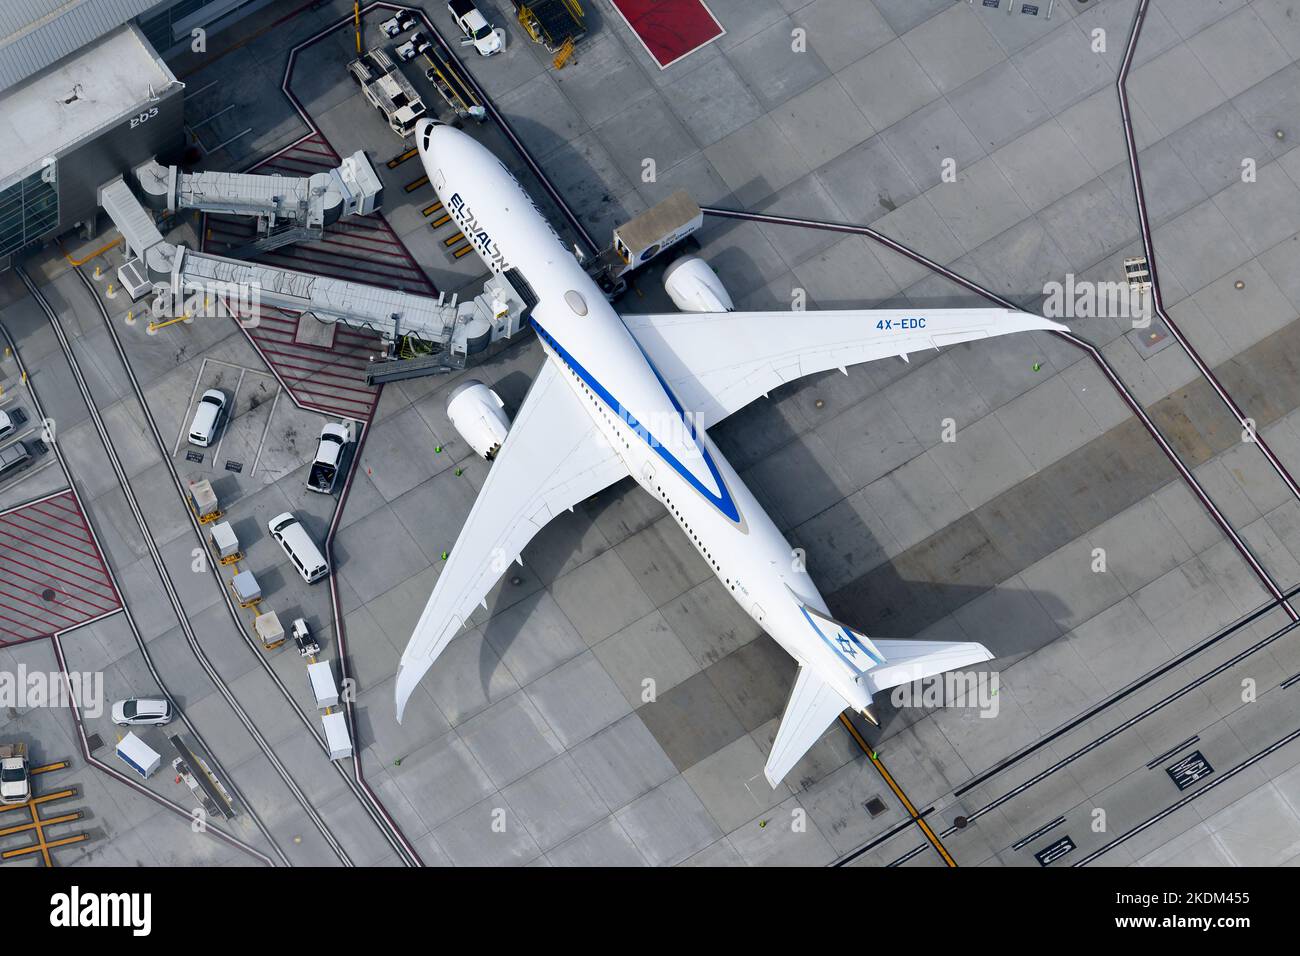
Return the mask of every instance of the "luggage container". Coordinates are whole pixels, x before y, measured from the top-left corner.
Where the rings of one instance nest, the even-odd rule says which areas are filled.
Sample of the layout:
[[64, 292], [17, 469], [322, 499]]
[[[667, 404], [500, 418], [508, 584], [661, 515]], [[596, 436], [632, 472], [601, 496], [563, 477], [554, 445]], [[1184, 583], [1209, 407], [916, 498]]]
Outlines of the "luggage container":
[[191, 505], [200, 523], [208, 523], [218, 520], [222, 514], [219, 508], [219, 503], [210, 481], [204, 480], [191, 482], [189, 486], [189, 494]]
[[138, 774], [144, 779], [148, 779], [158, 768], [161, 762], [161, 756], [146, 744], [133, 732], [129, 732], [117, 743], [116, 754]]
[[273, 610], [259, 615], [254, 620], [254, 629], [265, 650], [272, 650], [285, 643], [286, 637], [285, 631], [277, 615]]
[[318, 708], [324, 709], [336, 706], [338, 702], [338, 691], [330, 661], [321, 661], [307, 665], [307, 670]]
[[226, 565], [234, 564], [243, 557], [238, 540], [229, 522], [224, 521], [213, 524], [208, 537], [217, 553], [221, 564]]
[[250, 569], [237, 573], [230, 581], [230, 587], [239, 605], [244, 608], [253, 607], [261, 601], [262, 593], [259, 584]]
[[340, 711], [332, 714], [322, 715], [322, 722], [325, 734], [327, 747], [329, 751], [329, 759], [337, 760], [352, 756], [353, 752], [345, 714]]

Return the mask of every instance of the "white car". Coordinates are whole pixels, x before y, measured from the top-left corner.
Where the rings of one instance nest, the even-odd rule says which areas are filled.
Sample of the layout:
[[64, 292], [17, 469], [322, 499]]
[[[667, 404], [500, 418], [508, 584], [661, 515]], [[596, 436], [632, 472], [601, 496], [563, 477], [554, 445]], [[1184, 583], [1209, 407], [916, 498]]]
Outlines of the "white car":
[[114, 723], [118, 725], [155, 725], [169, 723], [173, 718], [173, 709], [170, 701], [164, 698], [129, 698], [117, 702], [112, 707], [111, 716]]
[[14, 422], [7, 412], [0, 411], [0, 440], [6, 438], [14, 431], [15, 427]]
[[214, 441], [226, 410], [227, 402], [225, 393], [217, 389], [209, 389], [203, 393], [193, 418], [188, 437], [190, 443], [200, 447], [208, 447]]
[[465, 38], [463, 42], [472, 44], [481, 56], [490, 56], [503, 51], [505, 44], [504, 31], [496, 29], [478, 9], [472, 0], [449, 0], [448, 8]]

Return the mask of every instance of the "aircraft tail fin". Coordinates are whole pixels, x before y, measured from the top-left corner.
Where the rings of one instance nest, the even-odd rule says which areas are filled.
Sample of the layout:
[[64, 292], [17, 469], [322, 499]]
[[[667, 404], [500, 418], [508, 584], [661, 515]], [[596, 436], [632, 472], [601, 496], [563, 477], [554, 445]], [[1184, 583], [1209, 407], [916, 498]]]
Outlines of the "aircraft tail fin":
[[[801, 665], [764, 770], [765, 776], [771, 786], [776, 787], [843, 711], [853, 705], [808, 666]], [[872, 695], [876, 692], [992, 659], [994, 655], [981, 643], [878, 639], [868, 643], [865, 635], [845, 628], [846, 634], [860, 648], [869, 647], [881, 662], [860, 673], [858, 680]], [[864, 709], [864, 716], [876, 723], [869, 709]]]

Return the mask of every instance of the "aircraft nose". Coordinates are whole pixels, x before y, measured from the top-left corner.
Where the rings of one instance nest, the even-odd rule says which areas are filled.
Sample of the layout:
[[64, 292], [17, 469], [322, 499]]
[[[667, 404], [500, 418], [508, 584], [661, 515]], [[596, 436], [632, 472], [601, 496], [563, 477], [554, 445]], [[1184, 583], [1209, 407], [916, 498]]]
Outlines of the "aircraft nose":
[[418, 121], [415, 130], [415, 139], [418, 151], [422, 154], [429, 152], [431, 146], [432, 132], [435, 127], [445, 125], [439, 121], [425, 118]]

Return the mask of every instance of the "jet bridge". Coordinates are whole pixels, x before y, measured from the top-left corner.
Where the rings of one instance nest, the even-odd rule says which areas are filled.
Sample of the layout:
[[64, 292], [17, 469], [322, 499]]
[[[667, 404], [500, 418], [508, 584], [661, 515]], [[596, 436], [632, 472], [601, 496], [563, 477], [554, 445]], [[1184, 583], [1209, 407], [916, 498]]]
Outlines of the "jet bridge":
[[[386, 356], [366, 369], [368, 385], [466, 368], [494, 344], [512, 338], [524, 327], [537, 301], [534, 291], [515, 269], [487, 279], [480, 294], [464, 301], [443, 294], [433, 297], [206, 253], [164, 240], [150, 215], [121, 176], [99, 188], [100, 203], [123, 235], [129, 258], [117, 272], [124, 288], [137, 300], [151, 288], [169, 295], [176, 311], [184, 311], [184, 302], [199, 302], [206, 311], [215, 298], [230, 314], [242, 317], [262, 306], [310, 316], [326, 325], [339, 323], [376, 334], [386, 345]], [[698, 206], [681, 191], [614, 230], [614, 245], [584, 265], [609, 297], [617, 296], [626, 286], [626, 276], [697, 231], [703, 219]], [[176, 197], [163, 205], [189, 201], [199, 180], [193, 180], [187, 193], [176, 170], [146, 163], [144, 179], [167, 186], [152, 193]], [[283, 177], [245, 176], [247, 180], [277, 180]], [[219, 199], [208, 196], [213, 202], [229, 201], [237, 189]]]
[[469, 360], [495, 341], [513, 336], [520, 330], [529, 307], [523, 296], [505, 279], [494, 275], [485, 283], [481, 294], [465, 301], [443, 294], [433, 297], [211, 255], [175, 245], [168, 282], [177, 302], [214, 290], [218, 295], [228, 290], [255, 289], [259, 305], [299, 313], [307, 313], [327, 324], [338, 323], [376, 333], [387, 345], [394, 358], [415, 351], [430, 357], [438, 370], [465, 368]]
[[174, 166], [163, 166], [153, 159], [133, 171], [146, 207], [160, 211], [197, 210], [210, 213], [255, 217], [257, 224], [257, 238], [231, 253], [243, 256], [297, 242], [320, 239], [326, 226], [346, 215], [368, 215], [382, 206], [383, 185], [364, 151], [357, 151], [332, 170], [302, 177], [226, 172], [183, 173]]
[[[136, 299], [151, 290], [169, 295], [172, 303], [201, 302], [206, 310], [221, 305], [231, 314], [242, 317], [247, 311], [264, 306], [305, 314], [327, 324], [338, 323], [373, 332], [385, 342], [391, 362], [380, 363], [372, 381], [391, 380], [402, 365], [403, 377], [465, 368], [490, 345], [519, 333], [536, 301], [523, 279], [497, 276], [488, 279], [481, 294], [465, 301], [443, 294], [433, 297], [203, 253], [164, 239], [149, 213], [119, 176], [99, 189], [100, 203], [123, 235], [129, 259], [117, 271], [125, 289]], [[400, 361], [418, 356], [419, 372]]]

